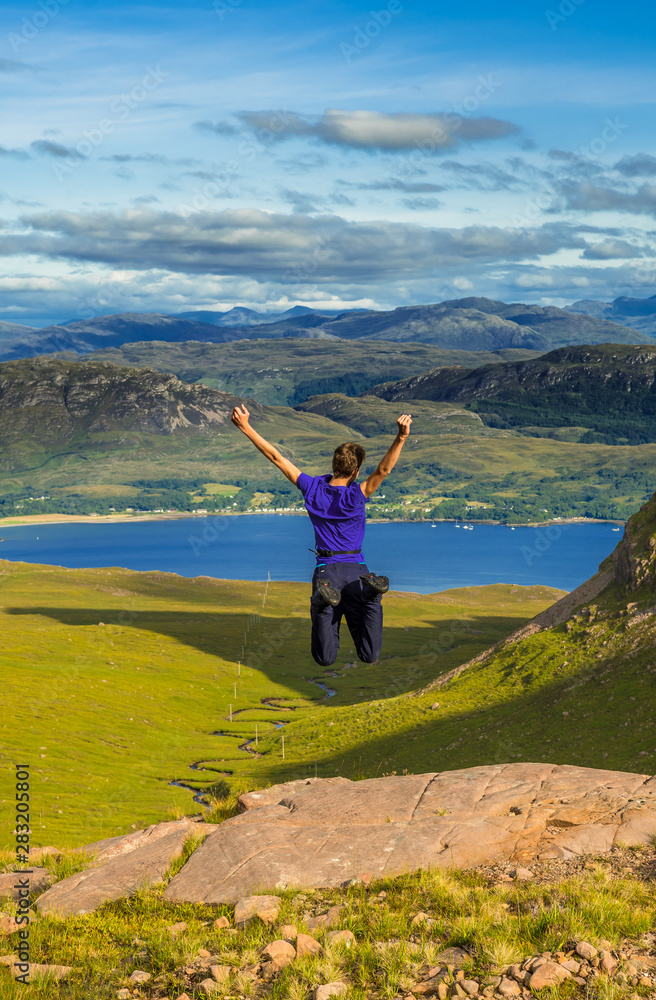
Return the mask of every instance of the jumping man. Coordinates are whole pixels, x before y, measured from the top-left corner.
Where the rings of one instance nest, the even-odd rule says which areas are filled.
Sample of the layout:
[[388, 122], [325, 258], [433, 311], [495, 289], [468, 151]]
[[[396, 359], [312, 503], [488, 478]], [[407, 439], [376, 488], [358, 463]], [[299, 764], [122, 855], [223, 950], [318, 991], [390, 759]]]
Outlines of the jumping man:
[[312, 582], [311, 613], [312, 628], [311, 649], [314, 660], [323, 667], [334, 663], [338, 655], [340, 621], [344, 615], [360, 661], [372, 663], [377, 661], [382, 647], [382, 595], [389, 590], [389, 578], [370, 573], [364, 561], [361, 550], [365, 529], [365, 505], [395, 465], [410, 430], [411, 416], [405, 413], [397, 420], [398, 432], [390, 448], [373, 473], [360, 486], [356, 482], [366, 455], [363, 446], [353, 442], [346, 442], [335, 449], [332, 461], [332, 473], [313, 477], [302, 472], [250, 426], [248, 410], [243, 405], [233, 410], [231, 419], [263, 455], [277, 467], [303, 494], [305, 506], [314, 528], [317, 560]]

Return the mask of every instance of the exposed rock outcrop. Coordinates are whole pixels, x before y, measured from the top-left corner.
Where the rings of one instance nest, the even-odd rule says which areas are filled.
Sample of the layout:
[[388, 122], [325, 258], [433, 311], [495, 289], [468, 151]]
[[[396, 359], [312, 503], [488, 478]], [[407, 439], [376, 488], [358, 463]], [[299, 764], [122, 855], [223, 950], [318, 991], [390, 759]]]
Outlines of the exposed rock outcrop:
[[336, 887], [365, 871], [379, 877], [432, 866], [465, 868], [504, 860], [525, 863], [533, 859], [564, 858], [586, 853], [603, 853], [616, 844], [648, 844], [656, 833], [656, 777], [567, 766], [518, 763], [470, 768], [458, 771], [381, 778], [352, 782], [323, 779], [289, 789], [280, 785], [277, 797], [225, 822], [205, 840], [164, 891], [165, 900], [216, 903], [235, 902], [258, 887], [271, 890], [289, 886]]

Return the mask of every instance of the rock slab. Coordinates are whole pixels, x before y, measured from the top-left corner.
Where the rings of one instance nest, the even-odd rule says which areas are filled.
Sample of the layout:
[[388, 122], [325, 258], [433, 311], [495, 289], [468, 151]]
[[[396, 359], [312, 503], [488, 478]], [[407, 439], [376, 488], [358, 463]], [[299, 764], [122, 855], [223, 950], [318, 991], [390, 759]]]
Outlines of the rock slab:
[[189, 831], [185, 826], [132, 850], [128, 853], [116, 855], [102, 865], [84, 870], [59, 882], [39, 897], [36, 904], [39, 912], [61, 916], [81, 915], [95, 910], [106, 901], [133, 895], [139, 888], [153, 884], [162, 878], [172, 861], [180, 855]]
[[210, 834], [166, 888], [165, 900], [232, 904], [257, 889], [338, 887], [365, 870], [378, 878], [429, 867], [463, 868], [498, 862], [526, 864], [535, 859], [563, 858], [607, 851], [615, 844], [632, 845], [648, 844], [656, 832], [656, 778], [645, 775], [543, 763], [511, 763], [444, 772], [350, 781], [343, 779], [315, 779], [293, 782], [242, 797], [243, 813], [226, 821]]

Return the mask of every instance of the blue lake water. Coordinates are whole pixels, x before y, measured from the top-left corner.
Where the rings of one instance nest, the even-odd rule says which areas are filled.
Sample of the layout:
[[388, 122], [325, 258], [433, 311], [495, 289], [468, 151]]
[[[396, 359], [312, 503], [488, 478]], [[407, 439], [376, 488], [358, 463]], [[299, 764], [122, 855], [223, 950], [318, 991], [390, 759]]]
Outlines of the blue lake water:
[[[310, 580], [315, 558], [307, 549], [315, 543], [308, 518], [296, 515], [267, 514], [222, 517], [214, 516], [152, 521], [66, 523], [0, 527], [0, 558], [77, 568], [119, 566], [137, 570], [162, 570], [190, 577], [205, 575], [226, 579], [265, 580], [297, 581]], [[363, 552], [370, 570], [389, 576], [391, 589], [428, 593], [458, 587], [505, 583], [524, 585], [542, 584], [570, 591], [591, 576], [623, 536], [608, 523], [554, 525], [536, 528], [476, 524], [471, 531], [450, 522], [427, 523], [369, 523]]]

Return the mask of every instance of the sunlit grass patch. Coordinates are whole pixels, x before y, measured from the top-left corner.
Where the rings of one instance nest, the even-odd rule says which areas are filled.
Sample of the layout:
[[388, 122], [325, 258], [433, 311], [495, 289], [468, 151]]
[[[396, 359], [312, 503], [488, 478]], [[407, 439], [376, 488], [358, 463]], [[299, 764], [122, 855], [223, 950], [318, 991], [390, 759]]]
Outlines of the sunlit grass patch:
[[[30, 993], [42, 1000], [113, 1000], [135, 968], [150, 972], [153, 978], [142, 995], [158, 999], [193, 992], [205, 972], [186, 979], [184, 971], [204, 948], [235, 971], [218, 995], [261, 996], [261, 980], [253, 980], [245, 969], [258, 963], [261, 949], [278, 936], [283, 922], [305, 927], [305, 917], [339, 903], [344, 907], [337, 927], [351, 930], [356, 937], [351, 947], [330, 944], [325, 930], [313, 932], [324, 948], [320, 954], [294, 961], [266, 986], [266, 996], [306, 1000], [315, 985], [342, 980], [349, 986], [349, 997], [389, 1000], [408, 991], [421, 977], [421, 969], [439, 964], [440, 951], [449, 946], [463, 946], [472, 956], [466, 972], [479, 980], [527, 957], [568, 947], [573, 940], [585, 939], [596, 946], [603, 938], [617, 948], [626, 940], [639, 941], [656, 925], [656, 898], [651, 884], [637, 878], [613, 876], [601, 862], [577, 876], [547, 884], [513, 882], [490, 885], [476, 872], [421, 871], [350, 888], [310, 892], [279, 891], [283, 903], [276, 928], [255, 920], [236, 933], [213, 927], [216, 916], [225, 915], [231, 923], [233, 907], [187, 903], [169, 903], [160, 898], [163, 884], [100, 907], [95, 913], [64, 919], [38, 915], [32, 927], [32, 961], [73, 966], [74, 971], [64, 983], [35, 984]], [[591, 984], [587, 1000], [623, 1000], [636, 990], [600, 979]], [[8, 971], [0, 969], [0, 994], [4, 1000], [18, 1000], [22, 989], [12, 984]], [[412, 924], [420, 909], [435, 920], [432, 926]], [[579, 994], [571, 984], [557, 994], [560, 1000]], [[188, 928], [174, 936], [168, 928], [183, 920]], [[188, 840], [185, 856], [194, 845]], [[7, 951], [16, 943], [8, 938]]]

